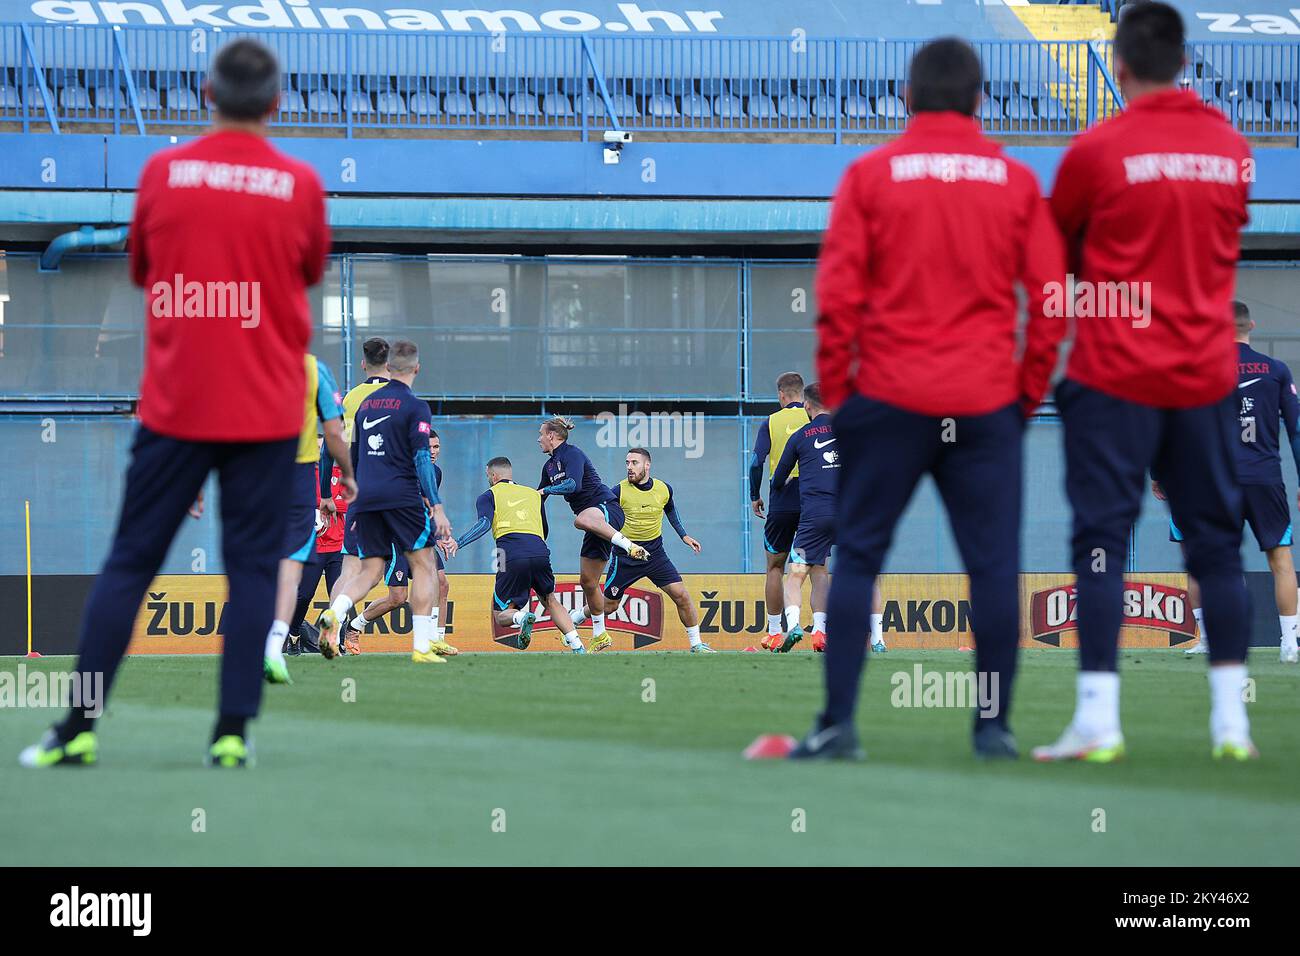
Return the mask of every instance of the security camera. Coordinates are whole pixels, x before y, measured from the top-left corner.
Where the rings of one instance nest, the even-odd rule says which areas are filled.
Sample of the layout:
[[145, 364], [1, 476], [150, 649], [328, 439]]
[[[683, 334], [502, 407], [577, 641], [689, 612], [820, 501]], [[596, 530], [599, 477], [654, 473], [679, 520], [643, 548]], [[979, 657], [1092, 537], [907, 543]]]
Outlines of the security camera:
[[603, 133], [603, 139], [605, 143], [622, 145], [633, 143], [633, 133], [625, 131], [608, 130]]

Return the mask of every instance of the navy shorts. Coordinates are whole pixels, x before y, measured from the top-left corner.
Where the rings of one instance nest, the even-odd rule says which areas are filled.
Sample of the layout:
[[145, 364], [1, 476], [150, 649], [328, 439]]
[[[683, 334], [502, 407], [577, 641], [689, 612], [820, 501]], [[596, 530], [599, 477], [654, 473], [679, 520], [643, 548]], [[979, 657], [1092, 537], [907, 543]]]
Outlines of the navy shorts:
[[408, 560], [405, 553], [397, 550], [394, 545], [392, 552], [392, 556], [385, 570], [384, 582], [390, 587], [397, 588], [403, 588], [409, 585], [410, 570]]
[[767, 552], [774, 554], [784, 554], [790, 552], [800, 521], [800, 516], [798, 512], [776, 512], [767, 514], [764, 526], [764, 545]]
[[427, 512], [422, 504], [382, 511], [366, 512], [354, 515], [349, 513], [350, 523], [355, 530], [356, 555], [361, 558], [376, 557], [390, 558], [394, 549], [399, 553], [420, 550], [431, 545], [433, 533]]
[[830, 513], [815, 515], [802, 515], [790, 551], [792, 562], [809, 565], [825, 565], [835, 541], [835, 515]]
[[291, 501], [289, 506], [281, 557], [305, 563], [311, 560], [315, 550], [316, 530], [316, 463], [295, 463], [292, 479]]
[[[1292, 542], [1292, 524], [1285, 485], [1280, 483], [1272, 485], [1241, 485], [1244, 522], [1249, 525], [1262, 553], [1280, 546], [1290, 546]], [[1183, 536], [1171, 517], [1170, 522], [1170, 541], [1183, 542]]]
[[[589, 532], [584, 534], [580, 554], [581, 558], [590, 558], [605, 562], [609, 561], [613, 546], [612, 542]], [[612, 500], [595, 506], [600, 509], [611, 526], [617, 531], [621, 531], [625, 523], [625, 513], [617, 501]]]
[[494, 589], [494, 608], [498, 611], [511, 607], [526, 608], [530, 605], [529, 594], [530, 590], [541, 597], [554, 593], [555, 584], [549, 556], [542, 555], [530, 557], [507, 557], [504, 569], [496, 574]]
[[615, 552], [606, 573], [605, 585], [603, 591], [606, 598], [619, 599], [629, 587], [646, 577], [656, 586], [660, 588], [682, 581], [682, 577], [667, 555], [661, 539], [654, 542], [637, 542], [647, 547], [650, 556], [644, 561], [638, 561], [620, 550]]

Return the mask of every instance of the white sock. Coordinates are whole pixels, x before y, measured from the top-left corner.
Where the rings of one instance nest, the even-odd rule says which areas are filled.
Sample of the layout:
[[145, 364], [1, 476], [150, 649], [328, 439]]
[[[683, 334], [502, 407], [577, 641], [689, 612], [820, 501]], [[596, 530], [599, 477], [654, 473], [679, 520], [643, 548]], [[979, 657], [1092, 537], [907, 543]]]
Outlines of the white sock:
[[341, 594], [331, 603], [331, 610], [333, 610], [339, 621], [343, 620], [352, 608], [353, 604], [352, 600], [345, 594]]
[[415, 652], [426, 653], [430, 651], [433, 637], [436, 632], [436, 610], [432, 616], [412, 615], [412, 630]]
[[1208, 676], [1211, 693], [1211, 704], [1210, 727], [1213, 740], [1217, 742], [1226, 737], [1236, 740], [1249, 738], [1249, 722], [1243, 695], [1243, 688], [1247, 675], [1245, 663], [1210, 667]]
[[1076, 730], [1086, 737], [1095, 737], [1120, 732], [1119, 695], [1120, 682], [1118, 672], [1084, 672], [1077, 674], [1077, 701], [1073, 724]]
[[440, 625], [436, 627], [436, 641], [440, 643], [445, 642], [446, 627]]
[[525, 617], [528, 612], [526, 609], [520, 609], [512, 616], [512, 622], [515, 627], [521, 627]]
[[587, 611], [585, 607], [572, 612], [570, 615], [575, 628], [583, 623], [587, 620]]
[[626, 552], [630, 553], [633, 544], [628, 538], [621, 533], [616, 532], [611, 540], [614, 545], [622, 549]]
[[605, 618], [605, 613], [591, 614], [592, 637], [595, 638], [606, 631]]
[[354, 629], [359, 633], [363, 633], [368, 623], [365, 614], [365, 610], [361, 610], [349, 621], [349, 628]]
[[813, 611], [813, 630], [825, 633], [826, 617], [826, 612], [821, 612]]
[[774, 634], [782, 633], [782, 614], [767, 614], [767, 630], [769, 635]]
[[1281, 646], [1286, 647], [1290, 647], [1296, 645], [1297, 633], [1297, 615], [1279, 616], [1279, 620], [1281, 625]]
[[800, 624], [800, 615], [801, 609], [799, 605], [787, 606], [785, 609], [785, 622], [786, 630], [792, 630]]
[[1200, 641], [1208, 641], [1204, 625], [1203, 616], [1203, 608], [1198, 607], [1193, 610], [1194, 619], [1196, 620], [1197, 634]]
[[277, 660], [283, 658], [283, 645], [288, 635], [289, 627], [287, 623], [281, 620], [274, 620], [266, 640], [264, 656], [268, 658]]
[[578, 648], [582, 646], [580, 638], [576, 629], [563, 636], [563, 643], [568, 647], [572, 649]]
[[870, 615], [872, 643], [883, 643], [883, 614], [872, 614]]
[[688, 627], [686, 629], [691, 648], [701, 644], [700, 629], [698, 625], [694, 626]]

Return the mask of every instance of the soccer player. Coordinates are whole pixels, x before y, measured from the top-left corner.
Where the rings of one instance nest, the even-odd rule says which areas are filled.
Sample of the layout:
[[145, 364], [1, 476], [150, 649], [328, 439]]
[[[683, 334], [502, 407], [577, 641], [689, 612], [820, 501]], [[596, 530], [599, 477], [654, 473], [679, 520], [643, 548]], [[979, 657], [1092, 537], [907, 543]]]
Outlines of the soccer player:
[[[361, 654], [359, 639], [369, 623], [400, 607], [407, 601], [408, 591], [409, 567], [404, 556], [394, 547], [391, 559], [385, 571], [384, 580], [390, 589], [385, 597], [369, 605], [353, 617], [346, 631], [344, 646], [348, 654]], [[456, 656], [460, 651], [445, 641], [448, 584], [441, 552], [434, 548], [434, 554], [439, 587], [439, 612], [435, 643], [441, 656]], [[441, 492], [442, 471], [436, 462], [440, 452], [440, 439], [434, 430], [429, 440], [429, 450], [435, 476], [435, 487]]]
[[[1242, 486], [1244, 521], [1249, 525], [1261, 551], [1265, 552], [1274, 580], [1275, 601], [1280, 622], [1280, 660], [1284, 663], [1297, 663], [1297, 599], [1296, 576], [1291, 550], [1292, 526], [1286, 489], [1281, 470], [1279, 419], [1285, 427], [1293, 455], [1300, 469], [1300, 405], [1291, 371], [1285, 363], [1252, 349], [1249, 336], [1255, 325], [1244, 302], [1233, 301], [1237, 349], [1240, 442], [1235, 446], [1237, 473]], [[1200, 643], [1188, 654], [1207, 654], [1209, 641], [1202, 632]], [[1171, 539], [1182, 542], [1183, 536], [1171, 518]], [[1190, 601], [1200, 613], [1199, 593]], [[1158, 497], [1165, 496], [1158, 484], [1153, 483]], [[1194, 579], [1189, 579], [1189, 592], [1193, 592]]]
[[317, 436], [318, 421], [323, 429], [325, 453], [339, 460], [343, 497], [347, 500], [354, 498], [357, 490], [342, 421], [342, 399], [329, 368], [314, 356], [305, 357], [307, 395], [295, 464], [283, 556], [280, 562], [276, 603], [276, 616], [267, 635], [264, 656], [264, 676], [269, 683], [292, 683], [284, 657], [284, 646], [290, 632], [290, 620], [297, 602], [304, 564], [313, 558], [316, 536], [316, 520], [321, 493], [329, 494], [329, 486], [321, 487], [317, 476], [323, 472]]
[[[177, 529], [211, 471], [220, 477], [223, 560], [228, 581], [218, 712], [207, 761], [218, 768], [247, 765], [246, 722], [258, 714], [263, 686], [261, 650], [275, 611], [277, 565], [289, 507], [295, 453], [306, 391], [304, 359], [312, 334], [306, 288], [320, 281], [330, 244], [322, 186], [312, 168], [279, 152], [267, 140], [267, 120], [277, 109], [281, 69], [270, 49], [252, 40], [238, 39], [223, 46], [209, 65], [203, 94], [215, 113], [211, 133], [153, 154], [142, 171], [130, 231], [130, 277], [146, 291], [146, 349], [137, 427], [119, 520], [107, 558], [84, 609], [77, 666], [81, 681], [103, 674], [104, 693], [109, 694], [146, 590], [161, 566]], [[95, 719], [75, 709], [19, 758], [28, 768], [97, 762]], [[172, 300], [176, 285], [205, 292]]]
[[353, 574], [344, 573], [329, 609], [323, 612], [318, 622], [322, 654], [330, 659], [338, 653], [339, 632], [354, 603], [364, 597], [376, 583], [395, 546], [406, 556], [410, 569], [410, 597], [413, 633], [413, 661], [417, 663], [444, 663], [445, 657], [436, 645], [438, 609], [437, 579], [429, 549], [436, 539], [438, 548], [455, 549], [450, 527], [437, 491], [427, 442], [432, 429], [428, 404], [414, 395], [411, 386], [420, 369], [418, 347], [408, 339], [393, 342], [388, 357], [389, 382], [363, 399], [355, 415], [352, 455], [361, 491], [349, 507], [349, 522], [352, 528], [359, 565]]
[[[301, 630], [320, 581], [324, 578], [328, 597], [341, 573], [343, 561], [342, 548], [348, 498], [342, 479], [342, 471], [337, 463], [329, 469], [330, 480], [319, 505], [321, 520], [316, 539], [315, 555], [304, 567], [298, 590], [297, 600], [284, 651], [289, 657], [303, 654], [304, 643], [301, 638]], [[320, 650], [314, 630], [310, 625], [308, 647], [314, 654]]]
[[[824, 652], [826, 641], [826, 602], [831, 582], [826, 563], [835, 540], [835, 506], [839, 464], [838, 450], [830, 446], [836, 441], [828, 412], [821, 402], [820, 389], [814, 385], [804, 390], [804, 408], [812, 420], [790, 436], [772, 477], [772, 491], [774, 496], [795, 480], [791, 476], [801, 471], [808, 477], [797, 485], [799, 496], [799, 520], [790, 550], [790, 567], [784, 583], [784, 630], [771, 650], [787, 654], [804, 635], [800, 620], [803, 584], [811, 576], [811, 603], [813, 611], [812, 645], [815, 652]], [[883, 640], [883, 603], [877, 584], [872, 591], [871, 649], [881, 654], [887, 650]]]
[[512, 464], [508, 458], [498, 456], [487, 463], [486, 470], [489, 487], [476, 501], [477, 522], [456, 543], [458, 550], [477, 540], [490, 529], [498, 549], [493, 611], [498, 626], [520, 628], [518, 645], [521, 650], [529, 647], [537, 615], [532, 609], [530, 592], [535, 594], [560, 631], [562, 643], [573, 653], [582, 654], [585, 650], [571, 616], [556, 597], [549, 549], [545, 542], [549, 530], [545, 515], [544, 496], [539, 490], [514, 484]]
[[1125, 111], [1078, 136], [1062, 158], [1050, 205], [1067, 244], [1080, 289], [1130, 289], [1129, 296], [1093, 295], [1097, 314], [1080, 317], [1065, 379], [1056, 391], [1064, 429], [1067, 492], [1073, 511], [1072, 554], [1077, 577], [1080, 662], [1074, 716], [1057, 742], [1034, 750], [1035, 759], [1109, 762], [1125, 754], [1119, 707], [1118, 640], [1122, 617], [1123, 574], [1129, 530], [1139, 514], [1148, 467], [1157, 475], [1183, 539], [1187, 569], [1200, 586], [1209, 643], [1212, 756], [1246, 761], [1256, 755], [1242, 692], [1250, 616], [1240, 557], [1242, 496], [1234, 459], [1240, 439], [1236, 396], [1238, 360], [1231, 310], [1242, 226], [1247, 222], [1249, 146], [1220, 113], [1175, 83], [1185, 64], [1183, 21], [1167, 3], [1151, 2], [1128, 6], [1114, 38], [1116, 73], [1126, 104]]
[[[825, 656], [826, 703], [813, 729], [791, 754], [794, 759], [854, 758], [861, 755], [853, 719], [864, 658], [872, 592], [898, 521], [923, 475], [933, 476], [969, 576], [978, 675], [989, 692], [987, 704], [974, 712], [972, 744], [979, 757], [1015, 758], [1018, 751], [1008, 721], [1019, 636], [1019, 568], [1023, 433], [1026, 419], [1045, 394], [1065, 322], [1044, 317], [1046, 289], [1064, 279], [1062, 246], [1032, 171], [982, 134], [973, 118], [982, 94], [981, 65], [972, 47], [958, 39], [942, 39], [923, 45], [910, 64], [907, 92], [910, 118], [904, 135], [856, 160], [839, 184], [818, 264], [817, 366], [822, 403], [832, 412], [840, 468], [835, 517], [836, 565], [828, 599]], [[1028, 318], [1022, 359], [1017, 360], [1017, 283], [1026, 292]]]
[[549, 457], [543, 468], [538, 489], [544, 495], [562, 495], [569, 504], [575, 516], [574, 527], [584, 532], [580, 555], [580, 580], [592, 625], [591, 652], [602, 652], [612, 647], [612, 639], [606, 632], [604, 599], [600, 584], [600, 579], [615, 545], [637, 560], [647, 560], [649, 552], [622, 534], [625, 517], [616, 495], [601, 479], [592, 462], [580, 448], [567, 442], [574, 425], [570, 419], [557, 417], [544, 422], [539, 429], [538, 446]]
[[630, 450], [626, 457], [627, 478], [617, 485], [620, 506], [626, 517], [624, 529], [630, 539], [644, 548], [648, 557], [642, 560], [627, 556], [614, 555], [606, 575], [603, 597], [617, 606], [628, 587], [647, 577], [675, 603], [681, 623], [686, 630], [692, 653], [716, 653], [700, 636], [698, 611], [680, 575], [664, 549], [662, 535], [662, 521], [666, 517], [684, 544], [697, 554], [701, 552], [701, 544], [685, 532], [670, 485], [651, 476], [651, 452], [639, 446]]
[[779, 410], [769, 415], [757, 432], [749, 473], [751, 508], [756, 518], [764, 519], [764, 544], [766, 555], [765, 601], [767, 614], [767, 636], [760, 641], [763, 648], [774, 651], [779, 649], [785, 639], [782, 624], [783, 594], [783, 576], [792, 542], [799, 523], [799, 491], [797, 466], [783, 488], [770, 488], [766, 516], [761, 494], [764, 462], [769, 480], [791, 435], [808, 423], [808, 416], [803, 405], [804, 381], [798, 372], [786, 372], [779, 376], [776, 383]]

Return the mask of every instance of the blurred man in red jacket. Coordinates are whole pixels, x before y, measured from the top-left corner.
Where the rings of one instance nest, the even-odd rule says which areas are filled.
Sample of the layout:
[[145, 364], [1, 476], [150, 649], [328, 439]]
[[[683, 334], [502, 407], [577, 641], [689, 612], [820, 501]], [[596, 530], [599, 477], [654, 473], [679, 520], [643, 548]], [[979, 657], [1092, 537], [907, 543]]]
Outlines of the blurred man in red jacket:
[[1080, 663], [1075, 717], [1058, 742], [1033, 751], [1039, 760], [1083, 759], [1103, 763], [1123, 756], [1117, 659], [1128, 534], [1139, 513], [1149, 467], [1167, 494], [1172, 518], [1183, 534], [1187, 569], [1200, 584], [1209, 645], [1213, 755], [1243, 760], [1255, 755], [1242, 694], [1250, 617], [1240, 558], [1242, 501], [1233, 455], [1240, 442], [1236, 397], [1238, 359], [1232, 306], [1241, 229], [1247, 220], [1249, 146], [1219, 112], [1174, 85], [1184, 65], [1184, 26], [1177, 10], [1161, 2], [1128, 6], [1115, 38], [1116, 73], [1127, 105], [1124, 112], [1076, 138], [1057, 173], [1050, 204], [1071, 255], [1071, 279], [1066, 300], [1076, 318], [1076, 339], [1057, 399], [1064, 426], [1068, 495], [1074, 513], [1072, 551], [1077, 580]]
[[[825, 655], [826, 703], [815, 727], [790, 755], [797, 759], [860, 756], [853, 718], [870, 623], [871, 595], [898, 520], [922, 477], [931, 473], [942, 496], [969, 576], [981, 693], [972, 738], [977, 755], [1013, 759], [1018, 753], [1007, 723], [1019, 636], [1018, 588], [1023, 429], [1048, 387], [1065, 321], [1044, 317], [1045, 290], [1064, 277], [1062, 245], [1033, 174], [981, 133], [974, 118], [982, 90], [981, 63], [968, 43], [943, 38], [923, 46], [909, 67], [908, 98], [912, 118], [902, 137], [865, 155], [847, 171], [836, 194], [818, 265], [817, 368], [825, 404], [833, 410], [840, 471], [836, 519], [837, 556], [829, 600]], [[1017, 282], [1027, 291], [1029, 316], [1023, 358], [1017, 358]]]
[[[215, 767], [247, 765], [246, 721], [258, 714], [262, 690], [263, 649], [274, 614], [276, 581], [307, 387], [305, 356], [312, 332], [306, 288], [320, 281], [330, 243], [321, 182], [310, 167], [279, 152], [266, 139], [266, 120], [278, 108], [280, 68], [271, 50], [249, 39], [225, 44], [212, 61], [203, 92], [217, 114], [211, 133], [153, 155], [142, 170], [130, 231], [131, 278], [145, 289], [147, 337], [139, 416], [119, 521], [111, 549], [86, 605], [79, 641], [78, 679], [85, 684], [101, 674], [105, 697], [128, 646], [139, 606], [192, 502], [213, 470], [220, 479], [223, 554], [228, 583], [218, 717], [207, 759]], [[21, 755], [23, 765], [93, 764], [97, 759], [96, 714], [75, 706], [64, 721]]]

